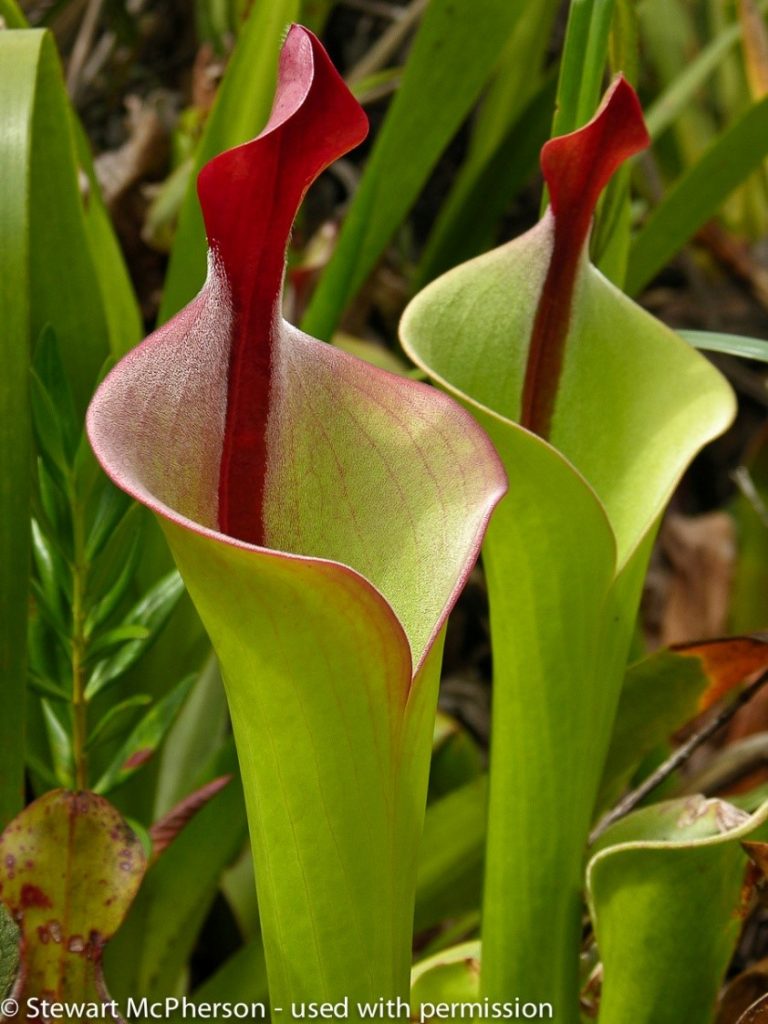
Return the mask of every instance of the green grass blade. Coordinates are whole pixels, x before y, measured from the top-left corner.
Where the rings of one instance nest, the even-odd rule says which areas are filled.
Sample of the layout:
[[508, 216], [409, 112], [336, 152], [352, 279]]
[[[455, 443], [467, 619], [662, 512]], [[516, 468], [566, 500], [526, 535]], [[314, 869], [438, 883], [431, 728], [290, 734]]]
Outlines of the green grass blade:
[[[692, 6], [684, 0], [647, 0], [636, 6], [639, 22], [646, 74], [650, 73], [663, 89], [668, 88], [677, 80], [699, 49], [699, 33], [696, 27]], [[694, 97], [676, 119], [665, 157], [673, 167], [683, 168], [694, 162], [717, 133], [717, 123], [711, 108]], [[720, 83], [711, 80], [710, 85], [718, 95]], [[739, 109], [729, 100], [728, 110]]]
[[89, 181], [88, 201], [83, 210], [87, 239], [97, 277], [108, 328], [111, 354], [116, 357], [121, 356], [140, 341], [144, 333], [142, 319], [137, 299], [124, 258], [101, 195], [94, 169], [88, 140], [77, 117], [72, 119], [78, 161]]
[[761, 165], [768, 151], [768, 97], [751, 107], [713, 142], [700, 159], [679, 179], [652, 214], [634, 242], [630, 254], [626, 286], [630, 294], [638, 293], [700, 227], [715, 214], [722, 203], [749, 174]]
[[517, 120], [486, 159], [478, 158], [464, 167], [448, 200], [442, 209], [427, 243], [413, 287], [414, 292], [451, 267], [480, 253], [493, 243], [494, 229], [511, 200], [536, 170], [540, 148], [548, 138], [549, 118], [555, 99], [555, 82], [551, 77], [536, 94]]
[[503, 48], [523, 8], [522, 0], [476, 0], [471, 4], [456, 4], [451, 0], [432, 0], [413, 44], [401, 85], [375, 144], [334, 253], [310, 304], [302, 327], [316, 337], [329, 339], [346, 305], [365, 280], [393, 234], [409, 210], [443, 150], [469, 112]]
[[297, 16], [298, 0], [262, 0], [254, 4], [248, 19], [242, 29], [196, 153], [174, 240], [159, 317], [159, 322], [164, 322], [195, 296], [205, 279], [207, 251], [205, 233], [196, 191], [197, 173], [205, 163], [224, 150], [254, 137], [266, 123], [271, 107], [275, 84], [279, 49], [285, 27]]
[[9, 29], [18, 29], [27, 27], [27, 22], [21, 10], [15, 0], [0, 0], [0, 17], [4, 23], [4, 26]]
[[[83, 215], [90, 249], [98, 279], [108, 324], [111, 349], [115, 356], [122, 355], [140, 340], [143, 333], [141, 316], [137, 300], [119, 244], [103, 201], [93, 165], [90, 143], [76, 113], [70, 108], [72, 127], [78, 162], [88, 179], [88, 200], [83, 207]], [[8, 28], [21, 29], [28, 28], [29, 24], [15, 0], [0, 0], [0, 17]]]
[[[4, 371], [0, 377], [0, 587], [0, 783], [0, 829], [23, 807], [24, 749], [24, 713], [26, 662], [26, 627], [30, 554], [29, 525], [31, 427], [28, 394], [29, 356], [29, 291], [28, 268], [29, 222], [27, 176], [36, 66], [35, 54], [33, 50], [14, 66], [14, 75], [0, 74], [0, 107], [4, 129], [0, 135], [0, 160], [4, 169], [0, 181], [0, 236], [5, 240], [0, 249], [0, 357]], [[8, 239], [15, 239], [15, 245], [6, 244]]]
[[[529, 3], [524, 7], [498, 63], [494, 77], [485, 92], [472, 124], [472, 135], [469, 154], [461, 169], [460, 176], [478, 160], [482, 162], [490, 157], [541, 87], [545, 74], [547, 51], [551, 39], [553, 22], [561, 5], [555, 0], [545, 0], [538, 4]], [[552, 107], [546, 120], [551, 121]]]
[[558, 5], [548, 0], [540, 5], [530, 4], [524, 9], [499, 61], [496, 73], [484, 96], [473, 123], [470, 150], [460, 169], [428, 239], [412, 288], [414, 293], [443, 271], [489, 248], [495, 240], [494, 230], [507, 207], [538, 166], [539, 149], [548, 138], [555, 97], [556, 75], [543, 72], [544, 59]]
[[177, 715], [193, 681], [192, 677], [187, 677], [159, 702], [153, 706], [139, 722], [128, 736], [107, 770], [102, 776], [94, 788], [94, 792], [105, 794], [121, 785], [153, 755], [164, 739]]
[[488, 778], [484, 775], [428, 805], [419, 853], [414, 929], [417, 934], [435, 926], [445, 919], [458, 917], [480, 906], [486, 829]]
[[[706, 82], [742, 35], [742, 24], [737, 20], [726, 27], [686, 66], [679, 73], [646, 111], [645, 118], [649, 133], [653, 139], [657, 138], [684, 113], [694, 99], [696, 93]], [[758, 6], [761, 11], [768, 9], [768, 4], [764, 0]]]
[[608, 48], [608, 42], [615, 0], [572, 0], [570, 9], [563, 53], [557, 99], [557, 109], [553, 123], [552, 136], [561, 135], [572, 131], [589, 120], [594, 113], [602, 91]]
[[201, 672], [164, 745], [158, 780], [155, 812], [156, 816], [164, 814], [185, 797], [189, 778], [194, 777], [198, 766], [211, 760], [226, 741], [229, 722], [226, 700], [216, 658], [211, 654]]
[[336, 4], [337, 0], [301, 0], [300, 9], [300, 23], [319, 35], [322, 31], [324, 26], [333, 8]]
[[704, 351], [717, 352], [768, 363], [768, 341], [744, 336], [718, 332], [684, 330], [678, 332], [682, 337], [695, 347]]
[[[3, 243], [16, 263], [26, 262], [30, 338], [36, 339], [48, 323], [54, 328], [79, 411], [83, 411], [109, 347], [109, 326], [97, 266], [87, 225], [86, 204], [80, 189], [72, 114], [51, 35], [38, 30], [16, 30], [0, 32], [0, 67], [10, 93], [3, 117], [12, 118], [11, 107], [19, 109], [17, 132], [5, 132], [5, 144], [13, 149], [14, 159], [25, 160], [26, 201], [16, 198], [25, 212], [14, 233], [4, 232]], [[28, 248], [22, 248], [21, 230], [27, 232]]]

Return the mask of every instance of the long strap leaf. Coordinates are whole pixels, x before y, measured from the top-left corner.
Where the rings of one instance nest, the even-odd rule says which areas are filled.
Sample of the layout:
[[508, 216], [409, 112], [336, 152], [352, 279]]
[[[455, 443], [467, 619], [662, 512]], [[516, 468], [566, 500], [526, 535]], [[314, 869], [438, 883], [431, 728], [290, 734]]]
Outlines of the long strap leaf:
[[696, 231], [714, 214], [725, 199], [752, 171], [759, 167], [768, 152], [768, 98], [754, 105], [718, 137], [696, 164], [680, 178], [655, 210], [636, 239], [630, 254], [626, 285], [627, 290], [631, 295], [639, 292]]
[[[14, 67], [15, 75], [0, 75], [0, 109], [5, 110], [4, 132], [0, 137], [0, 157], [4, 170], [0, 180], [0, 232], [4, 239], [15, 239], [16, 245], [0, 245], [0, 357], [4, 369], [0, 379], [0, 582], [0, 826], [7, 824], [23, 805], [24, 742], [24, 709], [26, 666], [26, 626], [30, 556], [29, 525], [31, 429], [28, 396], [29, 350], [29, 313], [28, 262], [29, 240], [28, 210], [26, 202], [32, 104], [36, 78], [36, 63], [33, 50], [27, 59], [19, 58]], [[0, 53], [8, 52], [3, 43], [10, 33], [0, 33]]]
[[418, 195], [437, 160], [478, 97], [508, 39], [524, 5], [518, 0], [476, 0], [458, 5], [450, 0], [432, 0], [416, 37], [400, 87], [373, 150], [330, 263], [323, 276], [307, 312], [303, 326], [311, 335], [328, 339], [346, 305], [360, 287]]

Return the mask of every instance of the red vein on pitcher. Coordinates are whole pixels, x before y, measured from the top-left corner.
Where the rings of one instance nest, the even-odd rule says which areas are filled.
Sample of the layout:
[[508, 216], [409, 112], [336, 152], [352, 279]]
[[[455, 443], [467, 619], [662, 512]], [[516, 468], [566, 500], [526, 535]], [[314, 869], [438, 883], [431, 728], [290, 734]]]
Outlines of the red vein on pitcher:
[[264, 542], [263, 512], [268, 420], [276, 338], [280, 316], [286, 244], [298, 208], [309, 186], [326, 167], [365, 138], [368, 121], [314, 35], [295, 25], [290, 31], [281, 54], [276, 98], [267, 128], [254, 140], [221, 155], [202, 169], [197, 185], [211, 253], [211, 274], [223, 279], [232, 312], [232, 338], [229, 358], [227, 407], [218, 486], [218, 519], [221, 532], [256, 545]]
[[529, 349], [521, 406], [521, 425], [546, 438], [549, 434], [564, 358], [576, 280], [596, 204], [603, 189], [619, 166], [628, 158], [648, 145], [649, 141], [637, 95], [627, 81], [620, 75], [610, 88], [593, 119], [578, 131], [550, 140], [542, 149], [540, 165], [550, 193], [551, 210], [554, 217], [554, 241], [550, 263], [536, 312]]

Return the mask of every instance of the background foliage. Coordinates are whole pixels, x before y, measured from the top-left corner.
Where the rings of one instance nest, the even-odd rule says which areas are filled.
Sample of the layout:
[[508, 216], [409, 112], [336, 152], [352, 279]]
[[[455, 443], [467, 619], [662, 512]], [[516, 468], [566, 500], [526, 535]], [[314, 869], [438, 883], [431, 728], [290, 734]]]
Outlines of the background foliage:
[[[108, 948], [106, 972], [113, 995], [158, 996], [184, 989], [196, 999], [266, 999], [266, 978], [237, 767], [216, 663], [153, 521], [104, 480], [82, 436], [83, 412], [97, 381], [112, 361], [196, 294], [205, 273], [205, 241], [194, 189], [195, 172], [213, 155], [258, 133], [271, 107], [278, 50], [287, 22], [296, 19], [318, 31], [372, 120], [371, 140], [318, 181], [302, 211], [289, 250], [286, 315], [309, 331], [397, 372], [413, 374], [396, 343], [397, 322], [408, 298], [442, 272], [529, 227], [541, 208], [538, 149], [551, 134], [570, 131], [591, 117], [609, 74], [622, 69], [642, 97], [654, 147], [617, 175], [602, 200], [592, 237], [592, 258], [605, 275], [675, 327], [691, 329], [737, 388], [743, 409], [736, 425], [683, 481], [657, 545], [635, 642], [636, 658], [659, 645], [762, 630], [768, 621], [768, 469], [764, 445], [765, 379], [759, 361], [768, 324], [765, 242], [768, 213], [768, 32], [759, 0], [674, 0], [472, 1], [198, 0], [190, 4], [67, 0], [46, 3], [0, 0], [0, 35], [0, 347], [4, 369], [0, 385], [0, 824], [6, 825], [30, 799], [59, 785], [105, 793], [142, 835], [193, 793], [170, 831], [187, 826], [150, 865], [126, 923]], [[483, 855], [490, 662], [484, 576], [478, 568], [450, 627], [417, 895], [415, 949], [419, 960], [477, 935]], [[651, 772], [700, 713], [701, 694], [729, 688], [707, 659], [665, 653], [629, 672], [603, 783], [602, 811]], [[749, 810], [759, 805], [768, 732], [768, 711], [759, 697], [685, 771], [672, 773], [653, 797], [738, 791]], [[717, 1019], [735, 1022], [751, 996], [768, 989], [760, 965], [766, 954], [762, 909], [752, 907]], [[589, 898], [611, 886], [620, 858], [634, 858], [631, 845], [594, 861]], [[588, 1016], [599, 1002], [594, 939], [586, 934], [582, 1001]], [[612, 921], [597, 920], [609, 958]], [[756, 657], [731, 684], [764, 667]]]

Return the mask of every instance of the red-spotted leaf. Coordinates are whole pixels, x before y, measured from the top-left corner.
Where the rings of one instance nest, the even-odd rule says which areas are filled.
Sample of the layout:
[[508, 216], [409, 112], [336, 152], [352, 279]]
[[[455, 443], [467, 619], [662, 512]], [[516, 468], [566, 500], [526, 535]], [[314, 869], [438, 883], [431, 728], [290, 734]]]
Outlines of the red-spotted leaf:
[[349, 1000], [407, 995], [417, 840], [422, 826], [443, 626], [478, 551], [491, 510], [506, 487], [503, 470], [485, 435], [458, 405], [427, 386], [382, 371], [300, 333], [280, 317], [286, 240], [301, 196], [320, 171], [364, 136], [366, 120], [317, 41], [308, 31], [293, 26], [283, 47], [276, 100], [270, 122], [258, 138], [213, 160], [200, 174], [199, 189], [210, 247], [208, 281], [190, 305], [119, 364], [96, 395], [89, 413], [89, 434], [99, 459], [116, 483], [157, 512], [185, 581], [216, 649], [228, 693], [246, 791], [272, 1000]]
[[587, 245], [593, 210], [602, 189], [619, 164], [648, 141], [637, 100], [626, 81], [617, 79], [592, 121], [581, 129], [545, 144], [541, 160], [553, 204], [539, 224], [526, 234], [445, 274], [416, 296], [402, 317], [401, 334], [407, 352], [431, 377], [464, 403], [491, 435], [508, 471], [511, 486], [491, 525], [483, 555], [489, 582], [495, 675], [488, 846], [485, 877], [482, 990], [488, 998], [554, 1002], [559, 1021], [578, 1022], [578, 959], [584, 848], [607, 753], [644, 572], [656, 522], [682, 471], [698, 449], [730, 423], [735, 403], [725, 380], [689, 346], [620, 293], [589, 263]]
[[17, 924], [21, 932], [20, 966], [13, 992], [21, 1008], [17, 1019], [35, 1019], [35, 1005], [27, 1002], [32, 999], [76, 1003], [104, 1003], [105, 1019], [120, 1018], [115, 1007], [111, 1007], [101, 968], [103, 949], [124, 919], [145, 872], [146, 858], [139, 840], [108, 801], [93, 794], [55, 790], [36, 801], [15, 818], [0, 837], [0, 899]]

